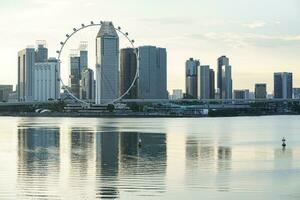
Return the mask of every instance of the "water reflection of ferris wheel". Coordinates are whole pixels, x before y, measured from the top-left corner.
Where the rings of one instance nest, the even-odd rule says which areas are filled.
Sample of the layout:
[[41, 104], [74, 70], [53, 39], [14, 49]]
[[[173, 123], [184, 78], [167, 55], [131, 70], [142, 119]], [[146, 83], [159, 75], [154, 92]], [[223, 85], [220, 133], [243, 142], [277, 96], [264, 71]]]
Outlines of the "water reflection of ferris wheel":
[[[89, 25], [82, 24], [80, 28], [73, 28], [73, 32], [69, 34], [66, 34], [66, 39], [60, 43], [61, 45], [60, 50], [57, 51], [58, 55], [58, 60], [62, 69], [69, 68], [68, 77], [68, 84], [66, 84], [65, 76], [61, 76], [60, 80], [65, 93], [74, 100], [84, 105], [90, 104], [94, 99], [97, 104], [112, 104], [119, 101], [129, 94], [138, 78], [138, 68], [135, 69], [133, 80], [127, 86], [125, 89], [120, 90], [119, 86], [120, 56], [120, 40], [125, 43], [129, 44], [130, 48], [137, 59], [137, 52], [134, 44], [134, 40], [131, 40], [128, 33], [122, 31], [121, 27], [115, 28], [111, 22], [105, 22], [95, 23], [91, 21]], [[91, 76], [92, 73], [96, 80], [94, 83], [95, 87], [94, 94], [90, 91], [86, 91], [82, 88], [88, 83], [87, 77]], [[95, 74], [89, 66], [89, 58], [91, 58], [90, 52], [96, 52], [95, 65], [96, 67]], [[83, 35], [88, 39], [80, 39], [74, 42], [75, 38], [87, 32], [88, 34]], [[98, 29], [98, 34], [90, 33], [89, 29]], [[91, 45], [89, 40], [95, 41], [96, 45]], [[91, 47], [94, 48], [92, 51]]]

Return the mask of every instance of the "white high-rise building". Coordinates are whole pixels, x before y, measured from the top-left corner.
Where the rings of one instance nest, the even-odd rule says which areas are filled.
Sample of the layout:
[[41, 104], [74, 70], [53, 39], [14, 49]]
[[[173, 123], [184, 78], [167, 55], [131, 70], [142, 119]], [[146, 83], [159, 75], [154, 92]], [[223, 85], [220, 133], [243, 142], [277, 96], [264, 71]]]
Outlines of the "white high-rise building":
[[138, 59], [139, 77], [137, 87], [138, 85], [137, 97], [140, 99], [168, 99], [167, 84], [167, 53], [165, 48], [158, 48], [154, 46], [143, 46], [138, 48]]
[[33, 101], [45, 102], [50, 100], [51, 99], [55, 100], [56, 99], [60, 98], [60, 69], [58, 61], [54, 58], [49, 58], [48, 62], [36, 63], [34, 67], [34, 97]]
[[119, 97], [119, 38], [117, 33], [114, 27], [112, 22], [103, 22], [96, 39], [96, 104], [108, 103]]

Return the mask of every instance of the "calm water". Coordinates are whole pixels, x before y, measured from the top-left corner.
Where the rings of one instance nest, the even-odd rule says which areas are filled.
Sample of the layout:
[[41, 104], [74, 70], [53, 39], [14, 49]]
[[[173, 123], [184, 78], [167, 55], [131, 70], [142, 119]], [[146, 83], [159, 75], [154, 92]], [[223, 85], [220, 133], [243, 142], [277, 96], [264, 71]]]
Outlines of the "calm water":
[[[234, 199], [300, 199], [300, 116], [276, 116], [274, 117], [258, 117], [202, 119], [122, 119], [50, 118], [14, 118], [4, 117], [0, 118], [1, 129], [0, 136], [0, 199], [156, 199]], [[284, 135], [288, 141], [288, 146], [284, 151], [281, 147], [281, 139]], [[138, 139], [142, 139], [142, 148], [138, 146]]]

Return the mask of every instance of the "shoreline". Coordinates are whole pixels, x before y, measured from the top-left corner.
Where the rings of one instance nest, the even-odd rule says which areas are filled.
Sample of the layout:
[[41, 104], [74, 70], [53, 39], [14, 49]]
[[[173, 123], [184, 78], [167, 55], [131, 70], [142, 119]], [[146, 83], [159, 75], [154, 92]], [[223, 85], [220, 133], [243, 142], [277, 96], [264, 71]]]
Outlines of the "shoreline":
[[41, 117], [58, 118], [62, 117], [73, 118], [217, 118], [238, 117], [251, 117], [272, 116], [295, 116], [300, 115], [300, 114], [294, 113], [287, 113], [265, 114], [259, 114], [255, 115], [251, 114], [247, 115], [248, 114], [234, 115], [229, 116], [227, 115], [214, 116], [202, 115], [181, 115], [159, 114], [150, 114], [134, 113], [130, 114], [110, 113], [99, 113], [95, 114], [87, 113], [42, 113], [44, 114], [38, 113], [0, 113], [0, 117]]

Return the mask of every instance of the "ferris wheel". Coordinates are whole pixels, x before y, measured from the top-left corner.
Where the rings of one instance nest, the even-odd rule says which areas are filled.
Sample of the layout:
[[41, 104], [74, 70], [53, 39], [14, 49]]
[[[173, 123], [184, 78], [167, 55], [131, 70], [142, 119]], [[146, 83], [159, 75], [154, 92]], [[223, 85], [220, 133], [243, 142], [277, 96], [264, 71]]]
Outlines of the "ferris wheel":
[[[64, 53], [66, 45], [69, 43], [70, 39], [76, 35], [77, 33], [82, 32], [87, 29], [93, 27], [97, 27], [101, 28], [104, 22], [102, 21], [98, 22], [90, 21], [90, 23], [88, 24], [83, 24], [78, 28], [73, 28], [72, 33], [64, 35], [66, 36], [65, 40], [60, 42], [60, 49], [56, 51], [57, 55], [57, 59], [60, 66], [61, 66], [62, 62], [61, 57], [62, 59], [62, 54]], [[120, 95], [116, 98], [107, 103], [105, 103], [105, 105], [109, 104], [113, 104], [117, 103], [122, 100], [125, 96], [129, 94], [129, 93], [135, 85], [136, 82], [138, 78], [139, 72], [138, 68], [137, 66], [136, 71], [134, 77], [129, 87], [124, 93]], [[66, 93], [67, 95], [84, 106], [89, 106], [90, 104], [89, 102], [79, 98], [74, 95], [70, 90], [67, 85], [66, 86], [64, 82], [61, 77], [60, 75], [59, 77], [59, 81], [61, 82], [62, 88]], [[134, 55], [135, 54], [136, 58], [138, 58], [137, 54], [138, 54], [134, 44], [136, 42], [132, 39], [130, 39], [128, 32], [126, 32], [122, 31], [121, 27], [119, 25], [116, 29], [114, 26], [114, 28], [118, 34], [119, 35], [123, 36], [125, 40], [129, 42], [130, 45], [133, 50]]]

